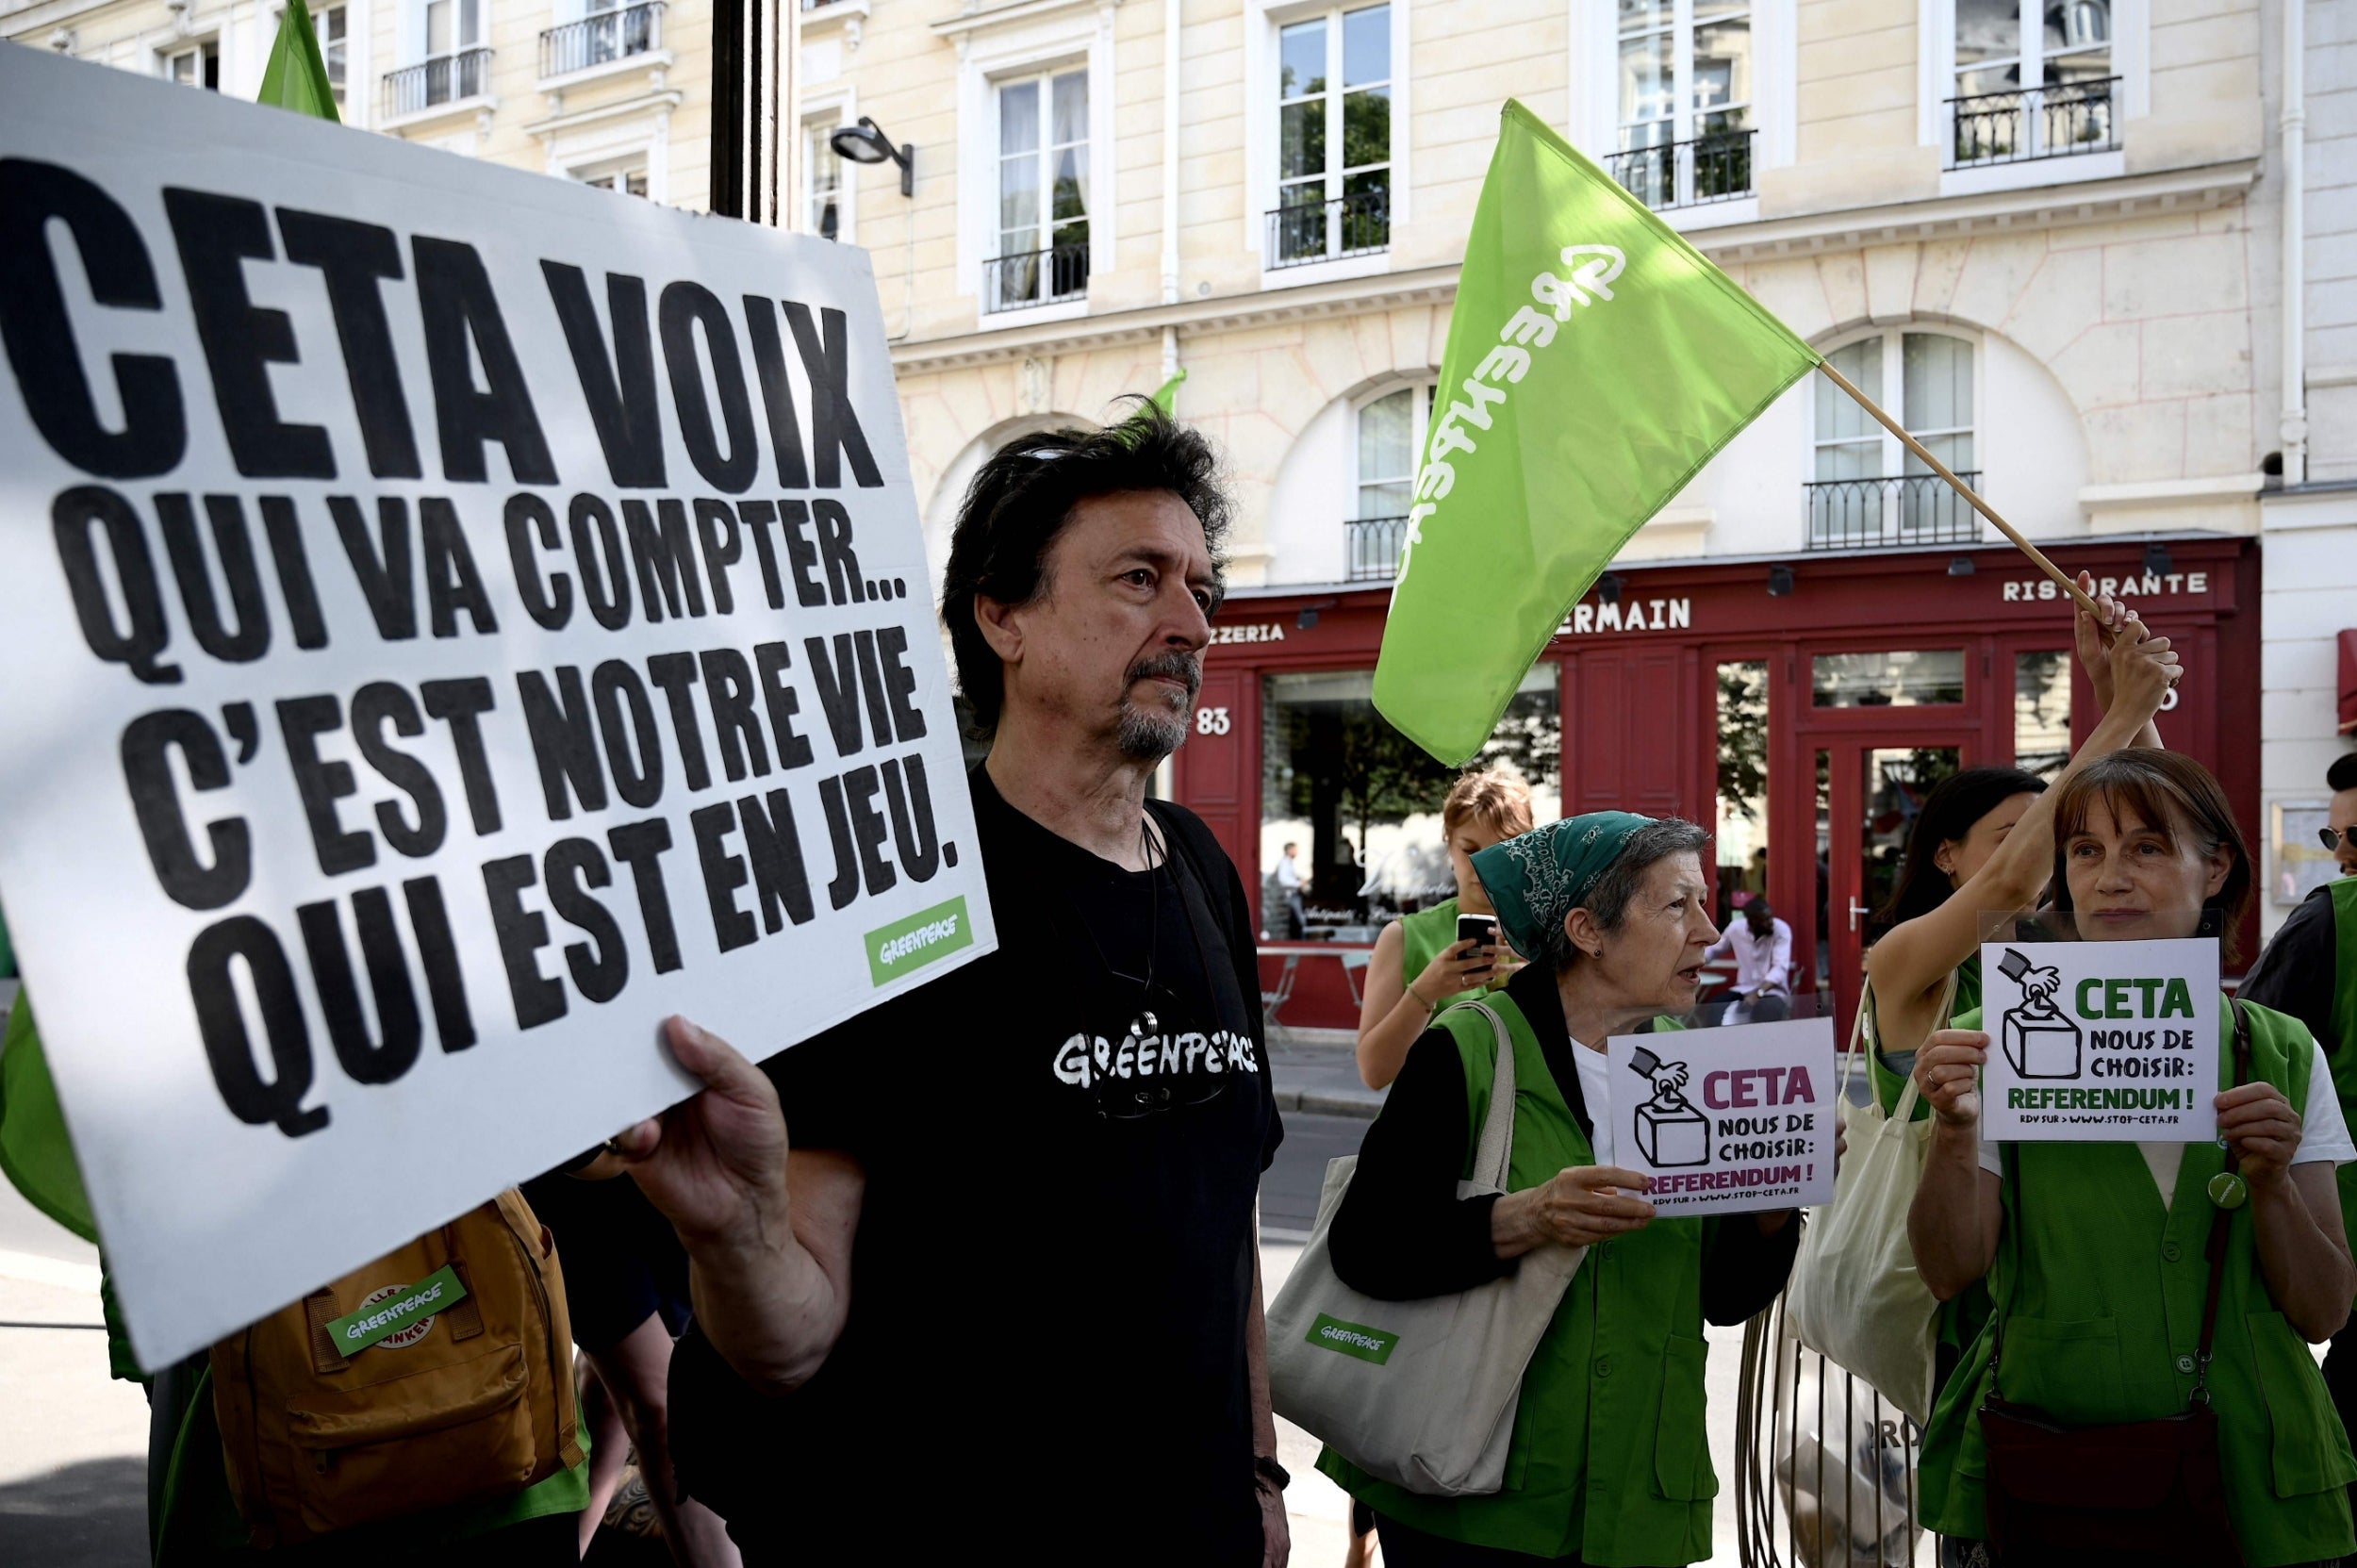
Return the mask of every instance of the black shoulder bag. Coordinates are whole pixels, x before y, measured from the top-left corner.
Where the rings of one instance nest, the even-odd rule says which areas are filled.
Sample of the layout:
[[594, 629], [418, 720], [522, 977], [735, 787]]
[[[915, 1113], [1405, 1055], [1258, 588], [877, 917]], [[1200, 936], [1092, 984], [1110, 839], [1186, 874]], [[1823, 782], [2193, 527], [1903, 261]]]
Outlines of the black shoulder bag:
[[[2001, 1398], [1997, 1378], [2002, 1353], [2003, 1313], [1994, 1322], [1989, 1392], [1978, 1411], [1986, 1450], [1986, 1515], [1990, 1545], [2002, 1561], [2015, 1552], [2065, 1562], [2093, 1558], [2201, 1568], [2243, 1568], [2244, 1560], [2229, 1519], [2218, 1459], [2218, 1422], [2206, 1387], [2233, 1210], [2221, 1206], [2214, 1215], [2206, 1250], [2209, 1274], [2196, 1367], [2196, 1383], [2186, 1411], [2163, 1419], [2067, 1429], [2041, 1411]], [[2250, 1080], [2250, 1051], [2247, 1020], [2238, 1003], [2234, 1009], [2234, 1085]], [[2233, 1174], [2239, 1162], [2230, 1149], [2226, 1171]]]

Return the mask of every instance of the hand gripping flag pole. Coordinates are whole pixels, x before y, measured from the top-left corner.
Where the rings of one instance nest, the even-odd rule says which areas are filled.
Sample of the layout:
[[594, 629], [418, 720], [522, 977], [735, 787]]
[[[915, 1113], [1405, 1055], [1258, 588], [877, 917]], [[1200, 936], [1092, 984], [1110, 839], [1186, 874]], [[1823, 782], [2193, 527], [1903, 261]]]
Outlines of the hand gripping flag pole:
[[1895, 437], [1914, 454], [2059, 586], [2102, 626], [2102, 614], [2093, 601], [2073, 580], [2001, 516], [1918, 440], [1829, 363], [1821, 359], [1815, 367]]

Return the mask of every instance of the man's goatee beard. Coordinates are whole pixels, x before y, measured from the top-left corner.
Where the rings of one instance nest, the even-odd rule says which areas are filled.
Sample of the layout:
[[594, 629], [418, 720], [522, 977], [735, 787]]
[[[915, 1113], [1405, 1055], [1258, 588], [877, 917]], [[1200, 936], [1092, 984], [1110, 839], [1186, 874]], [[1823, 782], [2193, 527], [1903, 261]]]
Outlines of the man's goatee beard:
[[1123, 755], [1136, 762], [1156, 763], [1170, 755], [1181, 745], [1187, 733], [1184, 715], [1152, 712], [1125, 703], [1118, 721], [1116, 743]]

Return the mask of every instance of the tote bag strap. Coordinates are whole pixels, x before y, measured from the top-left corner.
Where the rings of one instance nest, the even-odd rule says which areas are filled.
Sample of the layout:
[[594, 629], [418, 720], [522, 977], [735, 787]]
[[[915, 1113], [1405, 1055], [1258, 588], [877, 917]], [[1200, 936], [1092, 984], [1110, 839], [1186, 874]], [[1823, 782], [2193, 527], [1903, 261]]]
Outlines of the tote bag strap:
[[1509, 1032], [1502, 1017], [1485, 1002], [1475, 1000], [1459, 1004], [1486, 1017], [1495, 1039], [1496, 1060], [1490, 1100], [1485, 1114], [1474, 1165], [1474, 1179], [1500, 1191], [1505, 1190], [1510, 1159], [1514, 1117], [1515, 1053]]
[[[1845, 1099], [1848, 1075], [1862, 1042], [1868, 1054], [1879, 1049], [1874, 1031], [1868, 1023], [1871, 995], [1871, 980], [1863, 986], [1852, 1034], [1851, 1054], [1845, 1057], [1843, 1078], [1840, 1089]], [[1888, 1117], [1889, 1124], [1902, 1126], [1909, 1121], [1920, 1096], [1916, 1078], [1910, 1073]], [[1959, 972], [1953, 968], [1946, 978], [1937, 1006], [1934, 1030], [1946, 1028], [1959, 984]], [[1869, 1068], [1869, 1089], [1877, 1110], [1881, 1110], [1879, 1080]]]

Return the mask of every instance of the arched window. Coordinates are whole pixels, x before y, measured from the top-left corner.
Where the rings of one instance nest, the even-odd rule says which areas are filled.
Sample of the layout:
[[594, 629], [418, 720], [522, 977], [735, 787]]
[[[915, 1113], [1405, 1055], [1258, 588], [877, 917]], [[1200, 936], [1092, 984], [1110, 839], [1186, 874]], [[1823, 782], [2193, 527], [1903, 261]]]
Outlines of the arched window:
[[1346, 576], [1351, 580], [1385, 580], [1393, 576], [1412, 500], [1419, 457], [1424, 447], [1433, 397], [1431, 386], [1396, 388], [1360, 405], [1356, 418], [1355, 520], [1346, 524], [1348, 539]]
[[[1932, 470], [1827, 378], [1816, 379], [1813, 482], [1809, 486], [1809, 548], [1859, 548], [1886, 544], [1978, 541], [1981, 527], [1970, 508]], [[1900, 328], [1874, 333], [1827, 352], [1827, 362], [1892, 416], [1930, 452], [1969, 484], [1977, 485], [1975, 345], [1967, 338], [1937, 331]]]

